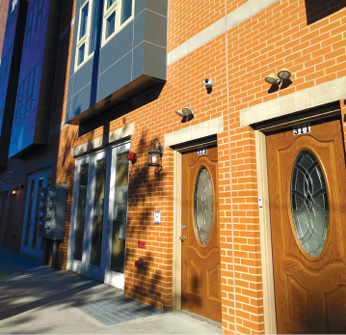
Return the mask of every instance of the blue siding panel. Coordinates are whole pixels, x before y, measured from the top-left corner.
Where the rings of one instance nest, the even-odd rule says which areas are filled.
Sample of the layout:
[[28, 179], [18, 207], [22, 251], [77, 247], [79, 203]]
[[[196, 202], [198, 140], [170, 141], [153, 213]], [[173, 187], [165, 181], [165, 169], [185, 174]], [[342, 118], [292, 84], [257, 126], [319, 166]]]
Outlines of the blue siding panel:
[[131, 82], [132, 53], [128, 53], [125, 57], [122, 58], [112, 66], [102, 73], [99, 77], [99, 83], [98, 88], [97, 101], [100, 101], [121, 88], [130, 82]]
[[100, 51], [100, 65], [99, 69], [100, 73], [102, 73], [118, 61], [132, 50], [133, 46], [132, 47], [133, 37], [133, 23], [131, 22], [122, 29], [120, 33], [115, 35], [112, 39], [103, 46]]

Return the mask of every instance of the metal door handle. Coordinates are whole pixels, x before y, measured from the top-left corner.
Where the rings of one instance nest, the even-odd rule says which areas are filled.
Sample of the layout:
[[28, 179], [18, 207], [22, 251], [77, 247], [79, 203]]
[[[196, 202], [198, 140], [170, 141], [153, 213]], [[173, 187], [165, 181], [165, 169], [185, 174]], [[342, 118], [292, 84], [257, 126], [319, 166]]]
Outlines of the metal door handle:
[[186, 240], [186, 236], [180, 236], [179, 239], [183, 242]]

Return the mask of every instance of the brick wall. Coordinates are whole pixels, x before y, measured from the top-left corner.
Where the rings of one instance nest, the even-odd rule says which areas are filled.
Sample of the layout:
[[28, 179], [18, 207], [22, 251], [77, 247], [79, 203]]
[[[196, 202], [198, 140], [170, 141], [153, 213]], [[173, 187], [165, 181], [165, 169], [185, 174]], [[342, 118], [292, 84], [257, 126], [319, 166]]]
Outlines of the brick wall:
[[[103, 135], [104, 131], [113, 131], [134, 122], [136, 128], [131, 139], [131, 151], [138, 153], [138, 162], [134, 165], [130, 164], [127, 247], [125, 294], [165, 309], [172, 309], [174, 196], [174, 171], [173, 150], [165, 148], [162, 172], [157, 176], [147, 164], [147, 155], [153, 138], [158, 138], [163, 145], [165, 134], [222, 116], [224, 121], [224, 132], [218, 134], [219, 184], [219, 214], [220, 222], [223, 329], [224, 333], [264, 333], [263, 303], [256, 163], [254, 131], [248, 127], [240, 128], [239, 113], [242, 109], [336, 79], [346, 75], [346, 9], [341, 5], [314, 20], [308, 20], [307, 10], [309, 2], [301, 0], [280, 0], [174, 62], [168, 66], [167, 82], [163, 88], [154, 88], [138, 96], [130, 107], [126, 104], [118, 106], [114, 110], [120, 117], [82, 136], [78, 136], [78, 126], [67, 126], [51, 137], [49, 150], [59, 152], [56, 167], [56, 183], [68, 183], [68, 196], [65, 239], [60, 246], [60, 267], [66, 267], [75, 160], [71, 156], [71, 149]], [[212, 24], [249, 2], [208, 0], [198, 7], [194, 1], [169, 0], [168, 52], [172, 51]], [[73, 26], [61, 40], [52, 123], [52, 129], [64, 120]], [[283, 89], [274, 90], [264, 82], [264, 77], [271, 72], [277, 73], [284, 66], [292, 72], [292, 84]], [[182, 124], [173, 111], [188, 106], [194, 111], [195, 118], [188, 123]], [[72, 21], [73, 4], [66, 0], [63, 31]], [[138, 271], [133, 264], [138, 257], [143, 257], [147, 266], [146, 272]], [[207, 93], [202, 81], [206, 78], [212, 78], [215, 83], [211, 94]], [[161, 210], [162, 225], [153, 225], [153, 210]], [[138, 249], [138, 241], [145, 241], [146, 249]], [[30, 164], [35, 165], [34, 159]]]

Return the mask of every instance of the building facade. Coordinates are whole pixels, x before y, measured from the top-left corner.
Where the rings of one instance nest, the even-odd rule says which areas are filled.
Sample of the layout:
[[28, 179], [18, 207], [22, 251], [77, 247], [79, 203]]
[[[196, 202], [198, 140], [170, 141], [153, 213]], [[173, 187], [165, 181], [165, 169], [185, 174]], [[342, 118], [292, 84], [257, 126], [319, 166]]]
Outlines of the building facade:
[[14, 46], [20, 47], [21, 57], [9, 55], [8, 72], [0, 84], [1, 102], [0, 245], [39, 258], [55, 267], [75, 271], [124, 290], [124, 294], [165, 310], [184, 309], [220, 322], [224, 333], [337, 333], [346, 331], [345, 263], [344, 194], [346, 187], [344, 124], [346, 89], [346, 1], [278, 0], [206, 1], [203, 5], [195, 1], [167, 0], [49, 0], [12, 0], [9, 4], [11, 28], [5, 34], [1, 70], [8, 51]]

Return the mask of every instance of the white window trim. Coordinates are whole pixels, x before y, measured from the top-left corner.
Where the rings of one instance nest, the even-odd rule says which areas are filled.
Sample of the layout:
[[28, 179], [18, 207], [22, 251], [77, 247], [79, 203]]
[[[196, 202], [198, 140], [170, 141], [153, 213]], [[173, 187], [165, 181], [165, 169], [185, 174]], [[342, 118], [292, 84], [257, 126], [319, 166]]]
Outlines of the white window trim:
[[[82, 5], [79, 10], [79, 18], [77, 36], [75, 51], [75, 71], [82, 67], [93, 55], [93, 52], [89, 54], [89, 48], [90, 34], [92, 19], [92, 15], [93, 1], [95, 0], [86, 0]], [[81, 16], [83, 8], [88, 4], [89, 6], [88, 11], [87, 24], [86, 31], [83, 37], [80, 40], [79, 38], [81, 26]], [[81, 45], [85, 44], [85, 51], [84, 58], [82, 62], [78, 64], [78, 52]]]
[[103, 17], [102, 28], [102, 46], [103, 46], [107, 43], [127, 25], [133, 19], [134, 15], [134, 8], [135, 0], [132, 0], [132, 6], [131, 15], [126, 21], [121, 24], [120, 21], [120, 15], [116, 14], [115, 15], [115, 29], [113, 33], [107, 37], [106, 36], [106, 25], [108, 17], [114, 13], [114, 12], [118, 12], [121, 13], [121, 7], [123, 3], [123, 0], [116, 0], [108, 9], [106, 8], [107, 4], [107, 1], [104, 1]]

